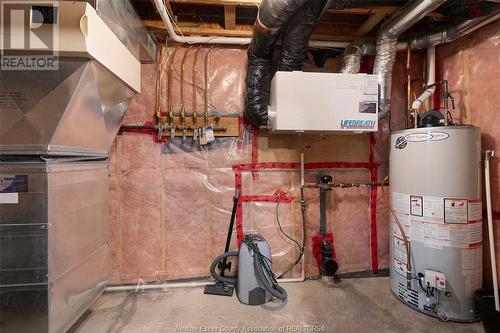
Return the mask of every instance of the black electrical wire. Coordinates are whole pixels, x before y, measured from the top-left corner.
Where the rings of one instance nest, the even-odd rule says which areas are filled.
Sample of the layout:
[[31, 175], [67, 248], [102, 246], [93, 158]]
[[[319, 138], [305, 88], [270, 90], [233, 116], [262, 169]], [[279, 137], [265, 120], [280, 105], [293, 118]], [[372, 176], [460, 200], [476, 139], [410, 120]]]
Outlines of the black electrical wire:
[[304, 248], [294, 239], [287, 234], [286, 234], [282, 228], [279, 218], [279, 206], [280, 204], [278, 200], [276, 207], [276, 221], [278, 225], [280, 231], [283, 235], [296, 244], [299, 250], [299, 254], [298, 257], [295, 262], [293, 262], [278, 278], [282, 278], [297, 265], [300, 261], [304, 253]]

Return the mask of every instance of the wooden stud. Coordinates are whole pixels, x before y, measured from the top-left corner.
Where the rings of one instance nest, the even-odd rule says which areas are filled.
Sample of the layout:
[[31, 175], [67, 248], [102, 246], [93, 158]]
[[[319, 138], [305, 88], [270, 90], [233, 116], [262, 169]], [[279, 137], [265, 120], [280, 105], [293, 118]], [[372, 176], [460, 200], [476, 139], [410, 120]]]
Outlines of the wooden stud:
[[236, 27], [236, 6], [225, 5], [224, 8], [225, 28], [226, 29], [234, 30]]
[[361, 37], [366, 35], [379, 23], [385, 18], [386, 14], [382, 13], [373, 13], [375, 14], [371, 14], [369, 18], [360, 26], [356, 32], [356, 36], [357, 35]]

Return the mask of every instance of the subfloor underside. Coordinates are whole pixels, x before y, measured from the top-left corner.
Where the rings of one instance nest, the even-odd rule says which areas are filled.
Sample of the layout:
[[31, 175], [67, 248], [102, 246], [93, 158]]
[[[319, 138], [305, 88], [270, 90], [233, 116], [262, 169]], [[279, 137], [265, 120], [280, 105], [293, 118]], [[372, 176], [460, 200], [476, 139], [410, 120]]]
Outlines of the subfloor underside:
[[283, 284], [288, 293], [288, 301], [284, 303], [271, 303], [261, 306], [248, 306], [239, 303], [236, 296], [227, 297], [204, 295], [202, 288], [189, 288], [173, 289], [163, 292], [153, 291], [137, 293], [133, 292], [108, 293], [101, 296], [86, 315], [71, 331], [80, 333], [143, 332], [318, 332], [443, 332], [464, 333], [483, 332], [481, 323], [465, 324], [441, 321], [418, 312], [408, 307], [395, 298], [390, 292], [388, 278], [344, 279], [330, 287], [320, 281], [307, 281], [303, 283], [295, 283]]

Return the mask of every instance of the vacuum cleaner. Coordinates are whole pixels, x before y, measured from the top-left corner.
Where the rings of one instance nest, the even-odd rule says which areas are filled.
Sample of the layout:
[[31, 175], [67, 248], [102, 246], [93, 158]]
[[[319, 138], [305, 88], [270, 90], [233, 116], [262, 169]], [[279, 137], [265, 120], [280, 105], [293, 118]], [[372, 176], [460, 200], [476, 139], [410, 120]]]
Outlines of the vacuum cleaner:
[[[213, 278], [220, 283], [236, 286], [237, 295], [240, 302], [244, 304], [253, 305], [260, 305], [269, 301], [274, 297], [285, 302], [287, 298], [287, 294], [285, 290], [278, 285], [276, 278], [272, 270], [272, 263], [270, 247], [266, 240], [261, 235], [255, 234], [247, 234], [244, 238], [242, 245], [239, 251], [232, 251], [224, 253], [216, 258], [211, 264], [210, 271]], [[230, 257], [238, 257], [238, 275], [235, 277], [222, 276], [216, 272], [219, 263], [228, 259]]]

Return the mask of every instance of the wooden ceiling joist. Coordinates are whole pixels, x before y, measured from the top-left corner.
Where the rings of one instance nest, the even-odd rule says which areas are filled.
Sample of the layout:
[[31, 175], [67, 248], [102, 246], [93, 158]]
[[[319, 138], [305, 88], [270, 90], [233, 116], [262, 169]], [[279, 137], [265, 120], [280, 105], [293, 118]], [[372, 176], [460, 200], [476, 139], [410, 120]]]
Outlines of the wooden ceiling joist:
[[[251, 37], [253, 25], [235, 25], [235, 29], [225, 29], [221, 26], [215, 23], [207, 23], [192, 25], [190, 24], [178, 23], [180, 31], [176, 28], [177, 33], [182, 33], [183, 35], [198, 36], [216, 36], [239, 37]], [[348, 31], [345, 28], [325, 25], [319, 29], [312, 35], [311, 39], [323, 41], [354, 41], [357, 37], [354, 32]], [[166, 33], [166, 28], [161, 20], [143, 20], [143, 25], [155, 33]]]
[[[168, 0], [167, 4], [173, 18], [177, 13], [180, 20], [177, 24], [181, 33], [185, 35], [200, 36], [251, 37], [254, 17], [256, 11], [247, 7], [259, 6], [262, 0]], [[367, 36], [374, 35], [374, 29], [386, 18], [398, 11], [400, 7], [396, 6], [376, 6], [378, 7], [364, 8], [328, 9], [313, 33], [312, 39], [324, 41], [337, 41], [341, 42], [352, 41]], [[166, 30], [161, 20], [143, 20], [144, 25], [161, 36], [166, 34]], [[203, 14], [203, 9], [207, 10], [207, 6], [218, 6], [223, 9], [223, 13], [217, 9], [215, 13], [213, 7], [210, 14]], [[190, 21], [190, 12], [205, 19], [196, 22]], [[428, 15], [438, 19], [444, 17], [439, 13], [435, 12]], [[184, 6], [171, 6], [179, 3]], [[238, 6], [247, 8], [241, 8], [238, 12]]]
[[360, 26], [356, 32], [356, 36], [357, 35], [361, 37], [365, 36], [379, 23], [386, 17], [386, 14], [382, 13], [373, 13], [375, 14], [371, 14], [369, 18], [365, 20], [363, 24]]
[[169, 2], [174, 4], [177, 3], [184, 4], [207, 5], [221, 5], [228, 6], [226, 5], [233, 6], [258, 6], [261, 2], [261, 0], [169, 0]]
[[234, 30], [236, 27], [236, 6], [232, 5], [226, 5], [225, 4], [224, 9], [225, 29]]

